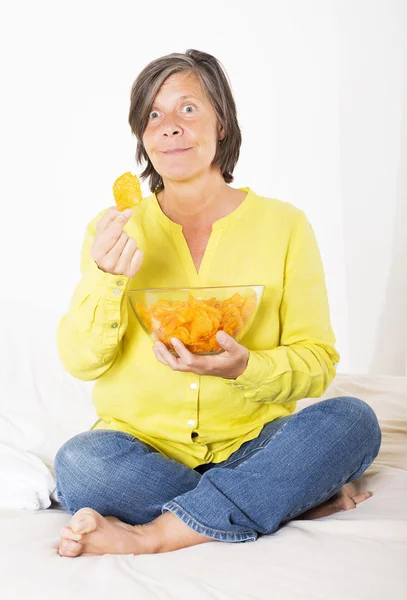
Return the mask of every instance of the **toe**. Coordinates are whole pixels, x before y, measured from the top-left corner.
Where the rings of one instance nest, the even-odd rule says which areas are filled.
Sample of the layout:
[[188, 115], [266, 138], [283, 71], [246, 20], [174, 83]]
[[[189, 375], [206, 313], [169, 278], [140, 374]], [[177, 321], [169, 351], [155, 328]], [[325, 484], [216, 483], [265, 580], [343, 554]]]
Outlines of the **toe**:
[[339, 501], [340, 506], [343, 510], [347, 510], [355, 508], [355, 503], [353, 499], [348, 496], [344, 494], [345, 495], [342, 495]]
[[90, 508], [86, 507], [79, 510], [75, 513], [71, 519], [69, 524], [69, 528], [76, 534], [80, 533], [81, 534], [88, 533], [95, 530], [97, 527], [97, 519], [98, 513]]
[[368, 492], [363, 492], [363, 493], [356, 495], [353, 499], [353, 501], [357, 504], [371, 497], [371, 494]]
[[60, 534], [61, 538], [70, 539], [68, 540], [80, 541], [82, 538], [82, 534], [74, 532], [73, 532], [71, 528], [67, 526], [62, 529]]
[[82, 550], [82, 545], [78, 542], [72, 540], [68, 540], [64, 539], [59, 546], [58, 553], [60, 556], [73, 557], [80, 555]]

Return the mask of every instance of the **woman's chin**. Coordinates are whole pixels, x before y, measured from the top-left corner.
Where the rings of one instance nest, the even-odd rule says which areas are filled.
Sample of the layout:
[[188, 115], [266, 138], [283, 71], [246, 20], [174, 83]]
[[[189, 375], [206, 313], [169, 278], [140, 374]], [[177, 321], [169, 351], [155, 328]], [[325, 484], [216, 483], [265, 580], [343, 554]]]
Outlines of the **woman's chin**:
[[178, 170], [171, 170], [169, 173], [168, 171], [165, 173], [161, 172], [161, 177], [165, 180], [171, 182], [178, 183], [192, 181], [197, 174], [194, 172], [188, 171], [182, 170], [184, 171]]

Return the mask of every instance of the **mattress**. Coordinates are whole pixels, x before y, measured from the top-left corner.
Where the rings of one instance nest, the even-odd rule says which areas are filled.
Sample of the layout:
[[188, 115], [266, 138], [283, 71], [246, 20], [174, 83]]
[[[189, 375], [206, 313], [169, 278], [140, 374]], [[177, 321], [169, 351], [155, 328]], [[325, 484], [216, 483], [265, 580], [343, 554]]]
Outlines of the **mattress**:
[[407, 593], [407, 377], [339, 374], [321, 398], [298, 401], [297, 411], [312, 403], [340, 395], [354, 395], [368, 402], [377, 414], [383, 434], [381, 450], [374, 462], [354, 484], [358, 491], [369, 490], [374, 495], [353, 509], [315, 520], [296, 520], [287, 523], [271, 535], [261, 537], [253, 543], [230, 544], [216, 541], [164, 554], [135, 556], [131, 555], [109, 555], [72, 558], [57, 555], [60, 529], [69, 521], [70, 515], [54, 502], [47, 510], [0, 510], [0, 596], [1, 600], [57, 598], [61, 600], [80, 600], [96, 598], [129, 598], [151, 600], [215, 599], [219, 600], [262, 599], [381, 600], [386, 597], [392, 600], [406, 600]]

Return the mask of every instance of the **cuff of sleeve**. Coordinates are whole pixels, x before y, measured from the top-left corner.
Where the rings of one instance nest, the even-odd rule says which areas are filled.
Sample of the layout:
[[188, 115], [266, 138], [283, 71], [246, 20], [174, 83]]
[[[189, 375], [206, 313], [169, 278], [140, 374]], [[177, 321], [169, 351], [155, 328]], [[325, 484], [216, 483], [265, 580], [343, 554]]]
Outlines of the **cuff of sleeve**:
[[248, 363], [245, 371], [234, 380], [225, 380], [232, 386], [244, 391], [245, 397], [249, 399], [255, 398], [258, 387], [261, 386], [265, 379], [270, 376], [270, 359], [259, 351], [250, 351]]
[[[124, 310], [122, 300], [126, 293], [130, 280], [126, 275], [116, 275], [102, 271], [93, 260], [89, 263], [86, 275], [89, 277], [91, 287], [95, 287], [99, 289], [99, 293], [103, 299], [104, 310], [100, 315], [101, 322], [98, 323], [104, 332], [103, 336], [104, 346], [108, 348], [116, 346], [123, 333], [123, 330], [128, 324], [123, 322], [122, 314]], [[96, 317], [96, 322], [98, 321], [98, 317]]]
[[87, 274], [90, 278], [93, 284], [107, 288], [108, 287], [113, 287], [118, 286], [123, 288], [121, 289], [126, 289], [128, 284], [130, 280], [127, 276], [123, 275], [116, 275], [102, 271], [97, 265], [95, 261], [91, 260], [88, 265]]

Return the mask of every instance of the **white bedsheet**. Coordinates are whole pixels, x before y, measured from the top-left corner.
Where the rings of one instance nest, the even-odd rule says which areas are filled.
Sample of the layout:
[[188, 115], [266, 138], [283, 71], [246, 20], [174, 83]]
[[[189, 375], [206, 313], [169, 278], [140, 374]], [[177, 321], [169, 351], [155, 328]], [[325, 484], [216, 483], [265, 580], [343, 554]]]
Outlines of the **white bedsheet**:
[[386, 376], [364, 376], [339, 374], [322, 398], [304, 400], [298, 403], [297, 411], [311, 403], [339, 395], [355, 395], [368, 402], [375, 410], [381, 425], [383, 436], [381, 451], [372, 465], [355, 483], [359, 490], [370, 490], [374, 495], [353, 510], [310, 521], [291, 521], [270, 536], [263, 536], [253, 543], [233, 544], [214, 542], [170, 553], [148, 556], [113, 556], [67, 558], [57, 555], [60, 528], [69, 521], [69, 515], [56, 505], [45, 510], [0, 510], [0, 600], [57, 598], [61, 600], [85, 600], [109, 598], [125, 598], [160, 600], [206, 599], [227, 600], [260, 599], [383, 600], [406, 600], [407, 593], [407, 378]]

